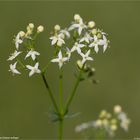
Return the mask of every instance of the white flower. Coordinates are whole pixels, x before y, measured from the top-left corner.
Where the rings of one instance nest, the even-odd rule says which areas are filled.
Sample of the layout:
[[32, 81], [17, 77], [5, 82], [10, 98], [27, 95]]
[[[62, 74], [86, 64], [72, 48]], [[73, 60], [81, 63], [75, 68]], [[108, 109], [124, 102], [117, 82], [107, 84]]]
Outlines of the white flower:
[[94, 35], [94, 41], [88, 46], [90, 47], [94, 47], [95, 52], [98, 53], [99, 50], [98, 45], [101, 45], [101, 43], [99, 39], [98, 39], [96, 35]]
[[78, 34], [81, 35], [83, 29], [87, 28], [88, 27], [84, 24], [82, 18], [81, 20], [80, 18], [79, 23], [75, 23], [73, 24], [69, 27], [69, 31], [73, 30], [74, 29], [78, 29]]
[[80, 55], [81, 55], [83, 59], [82, 60], [82, 64], [84, 64], [87, 60], [92, 61], [93, 61], [93, 58], [88, 56], [90, 55], [90, 51], [91, 50], [89, 50], [85, 53], [87, 54], [80, 53]]
[[31, 57], [33, 60], [33, 62], [36, 58], [36, 55], [40, 55], [40, 53], [31, 49], [25, 57], [25, 59], [31, 56]]
[[103, 39], [101, 40], [100, 41], [100, 45], [103, 45], [103, 52], [105, 52], [108, 46], [108, 41], [105, 35], [103, 35]]
[[16, 49], [19, 49], [19, 45], [23, 43], [22, 39], [20, 38], [20, 34], [18, 33], [15, 39], [15, 43]]
[[58, 34], [57, 36], [57, 34], [49, 38], [53, 41], [51, 41], [51, 45], [53, 45], [57, 43], [58, 46], [63, 46], [61, 45], [65, 44], [64, 37], [63, 35], [65, 34], [60, 33], [62, 34]]
[[92, 39], [92, 37], [87, 33], [86, 33], [83, 38], [81, 38], [79, 42], [81, 42], [79, 43], [86, 41], [84, 42], [89, 43]]
[[76, 50], [80, 55], [81, 51], [81, 47], [82, 49], [85, 45], [84, 44], [80, 44], [76, 42], [75, 43], [73, 47], [72, 46], [71, 52], [74, 52]]
[[80, 125], [76, 126], [75, 130], [76, 132], [80, 132], [84, 130], [89, 128], [90, 126], [90, 124], [88, 123], [83, 123]]
[[70, 34], [68, 30], [66, 29], [64, 29], [59, 32], [63, 34], [68, 38], [70, 38]]
[[68, 57], [64, 57], [63, 58], [62, 53], [63, 52], [59, 51], [58, 56], [58, 58], [52, 59], [51, 62], [55, 62], [58, 63], [60, 69], [63, 65], [64, 63], [64, 62], [68, 60], [69, 58]]
[[9, 58], [8, 57], [8, 62], [10, 60], [11, 61], [17, 57], [21, 52], [19, 52], [16, 50], [15, 49], [14, 54], [13, 52]]
[[118, 115], [118, 119], [121, 121], [120, 126], [126, 131], [128, 131], [129, 126], [130, 122], [130, 120], [127, 116], [126, 113], [122, 112]]
[[121, 121], [120, 126], [126, 131], [128, 131], [129, 123], [130, 125], [130, 120], [127, 116], [126, 113], [123, 112], [118, 115], [118, 119]]
[[8, 71], [10, 71], [14, 74], [21, 74], [16, 68], [17, 62], [13, 63], [15, 64], [10, 64], [10, 70]]
[[41, 73], [41, 70], [39, 70], [38, 66], [39, 68], [39, 63], [37, 62], [34, 66], [26, 65], [26, 67], [30, 70], [31, 70], [29, 74], [29, 78], [30, 77], [34, 74], [37, 73]]

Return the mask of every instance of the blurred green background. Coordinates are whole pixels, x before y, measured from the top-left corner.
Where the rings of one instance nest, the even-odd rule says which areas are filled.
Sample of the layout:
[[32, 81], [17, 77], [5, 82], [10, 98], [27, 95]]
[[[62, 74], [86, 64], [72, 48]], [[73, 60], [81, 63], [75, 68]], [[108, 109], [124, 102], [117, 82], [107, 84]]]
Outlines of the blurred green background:
[[[50, 2], [36, 2], [38, 1], [30, 2], [12, 2], [0, 2], [0, 65], [1, 63], [0, 72], [0, 136], [16, 136], [27, 139], [53, 139], [57, 137], [57, 124], [52, 124], [47, 114], [52, 108], [51, 103], [47, 94], [43, 83], [38, 75], [28, 78], [28, 73], [13, 77], [8, 71], [9, 65], [6, 60], [11, 52], [13, 47], [12, 40], [14, 35], [19, 31], [25, 29], [28, 23], [32, 22], [37, 25], [41, 24], [45, 26], [45, 32], [41, 34], [37, 41], [38, 49], [41, 53], [41, 63], [44, 64], [50, 60], [53, 50], [49, 45], [49, 33], [55, 24], [59, 24], [63, 27], [67, 26], [73, 19], [74, 13], [79, 13], [85, 21], [94, 20], [99, 28], [103, 28], [105, 32], [109, 33], [109, 38], [111, 42], [111, 48], [104, 54], [100, 53], [95, 56], [94, 65], [97, 71], [96, 74], [96, 79], [100, 80], [100, 85], [94, 85], [88, 82], [82, 83], [78, 89], [77, 95], [74, 100], [70, 112], [81, 112], [81, 114], [76, 118], [65, 121], [64, 132], [64, 139], [75, 139], [82, 138], [82, 136], [74, 132], [75, 126], [82, 122], [89, 121], [95, 119], [100, 111], [100, 110], [105, 109], [112, 111], [113, 106], [117, 104], [122, 105], [124, 109], [128, 114], [132, 121], [130, 128], [129, 133], [119, 132], [117, 138], [128, 139], [132, 139], [135, 137], [140, 137], [139, 129], [140, 119], [140, 109], [139, 111], [140, 102], [140, 54], [140, 2], [120, 2], [106, 1], [94, 2], [90, 1], [64, 2]], [[65, 65], [65, 96], [67, 96], [73, 85], [75, 80], [72, 76], [74, 63], [73, 65]], [[58, 66], [53, 64], [49, 69], [47, 77], [57, 97], [57, 93], [58, 85], [57, 87]]]

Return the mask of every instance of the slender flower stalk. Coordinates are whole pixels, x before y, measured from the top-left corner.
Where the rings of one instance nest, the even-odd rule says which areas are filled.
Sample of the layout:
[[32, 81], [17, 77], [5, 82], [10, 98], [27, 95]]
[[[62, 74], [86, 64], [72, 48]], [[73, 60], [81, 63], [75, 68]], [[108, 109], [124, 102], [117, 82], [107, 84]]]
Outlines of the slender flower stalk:
[[59, 112], [59, 110], [56, 102], [51, 90], [49, 85], [44, 74], [42, 73], [41, 72], [41, 76], [45, 85], [46, 89], [47, 89], [52, 102], [56, 112]]
[[79, 85], [82, 73], [82, 70], [80, 70], [79, 74], [76, 81], [75, 85], [66, 103], [66, 105], [64, 110], [64, 114], [66, 114], [68, 111], [70, 105], [73, 100], [74, 97], [76, 93], [76, 91]]

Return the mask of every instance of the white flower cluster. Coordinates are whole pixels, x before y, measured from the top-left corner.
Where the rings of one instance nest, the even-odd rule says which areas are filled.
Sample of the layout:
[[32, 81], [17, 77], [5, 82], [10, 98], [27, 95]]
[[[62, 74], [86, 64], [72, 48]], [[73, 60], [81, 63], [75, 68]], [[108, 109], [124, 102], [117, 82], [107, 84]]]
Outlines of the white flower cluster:
[[[41, 73], [41, 70], [39, 70], [39, 62], [35, 61], [38, 55], [39, 57], [40, 53], [36, 51], [34, 45], [34, 41], [36, 37], [39, 33], [43, 32], [44, 28], [44, 27], [40, 25], [40, 27], [39, 25], [35, 31], [35, 28], [33, 23], [29, 23], [28, 27], [27, 25], [27, 30], [26, 32], [22, 31], [19, 32], [16, 36], [14, 40], [15, 48], [14, 54], [13, 52], [10, 56], [9, 55], [8, 61], [13, 61], [15, 60], [14, 64], [10, 64], [10, 68], [9, 72], [10, 71], [14, 74], [21, 74], [21, 71], [20, 73], [18, 69], [17, 71], [17, 64], [18, 64], [24, 68], [26, 68], [30, 70], [29, 76], [31, 76], [36, 73]], [[20, 60], [19, 57], [20, 54], [24, 54], [24, 53], [26, 49], [26, 54], [24, 56], [24, 60], [30, 57], [31, 57], [32, 61], [36, 63], [35, 64], [34, 66], [28, 65], [23, 64]], [[22, 51], [23, 49], [23, 53]]]
[[[101, 47], [103, 48], [103, 52], [105, 52], [108, 46], [109, 42], [106, 36], [108, 35], [99, 29], [97, 27], [96, 29], [95, 22], [93, 21], [89, 21], [87, 24], [83, 22], [83, 20], [78, 13], [74, 15], [74, 20], [68, 28], [62, 29], [61, 28], [59, 25], [55, 25], [54, 27], [54, 31], [53, 36], [50, 37], [51, 43], [51, 45], [55, 47], [56, 49], [56, 56], [57, 58], [52, 59], [51, 62], [55, 62], [58, 63], [60, 69], [61, 67], [62, 69], [63, 64], [69, 61], [73, 53], [76, 52], [82, 59], [80, 60], [82, 65], [86, 63], [86, 61], [93, 61], [93, 57], [90, 56], [91, 54], [98, 53], [99, 49], [99, 47]], [[66, 41], [69, 41], [69, 43], [66, 43]]]
[[99, 118], [96, 120], [88, 122], [83, 123], [77, 126], [76, 126], [75, 130], [76, 132], [80, 132], [86, 130], [90, 128], [94, 128], [100, 131], [100, 130], [104, 129], [105, 131], [110, 137], [115, 136], [115, 133], [118, 128], [121, 127], [123, 130], [128, 131], [129, 126], [130, 122], [130, 119], [128, 118], [126, 113], [122, 111], [122, 109], [120, 105], [116, 105], [115, 107], [114, 105], [114, 110], [113, 114], [110, 113], [105, 110], [101, 111], [100, 115], [99, 113]]

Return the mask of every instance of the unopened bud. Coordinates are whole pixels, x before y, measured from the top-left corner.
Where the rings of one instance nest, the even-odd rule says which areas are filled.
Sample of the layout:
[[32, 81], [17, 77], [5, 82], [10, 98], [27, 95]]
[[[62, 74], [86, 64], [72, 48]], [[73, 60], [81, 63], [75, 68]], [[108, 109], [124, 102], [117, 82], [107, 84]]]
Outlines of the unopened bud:
[[20, 31], [19, 34], [19, 35], [21, 38], [25, 36], [25, 32], [24, 31]]
[[117, 119], [111, 119], [110, 123], [113, 124], [117, 124]]
[[112, 131], [116, 131], [117, 129], [117, 125], [111, 125], [110, 127]]
[[34, 24], [33, 23], [29, 23], [29, 25], [28, 25], [30, 29], [33, 29], [34, 28]]
[[94, 35], [98, 34], [97, 33], [97, 29], [94, 29], [90, 32]]
[[40, 33], [44, 31], [44, 27], [41, 25], [37, 27], [37, 32]]
[[54, 28], [55, 31], [59, 31], [61, 29], [60, 25], [55, 25]]
[[74, 20], [78, 22], [82, 19], [81, 18], [79, 14], [75, 14], [74, 16]]
[[102, 38], [102, 34], [100, 33], [98, 33], [97, 36], [98, 39], [101, 39]]
[[78, 59], [77, 64], [78, 68], [82, 69], [83, 65], [80, 59], [79, 61]]
[[102, 119], [101, 121], [100, 119], [96, 121], [96, 125], [97, 127], [101, 127], [102, 125]]
[[116, 105], [114, 108], [114, 112], [117, 114], [122, 112], [122, 109], [120, 105]]
[[95, 22], [93, 21], [89, 21], [88, 23], [88, 27], [91, 28], [95, 27]]
[[107, 111], [106, 110], [102, 110], [99, 117], [102, 118], [106, 117], [107, 113]]
[[62, 41], [58, 41], [57, 44], [57, 46], [61, 46], [60, 47], [63, 45]]

